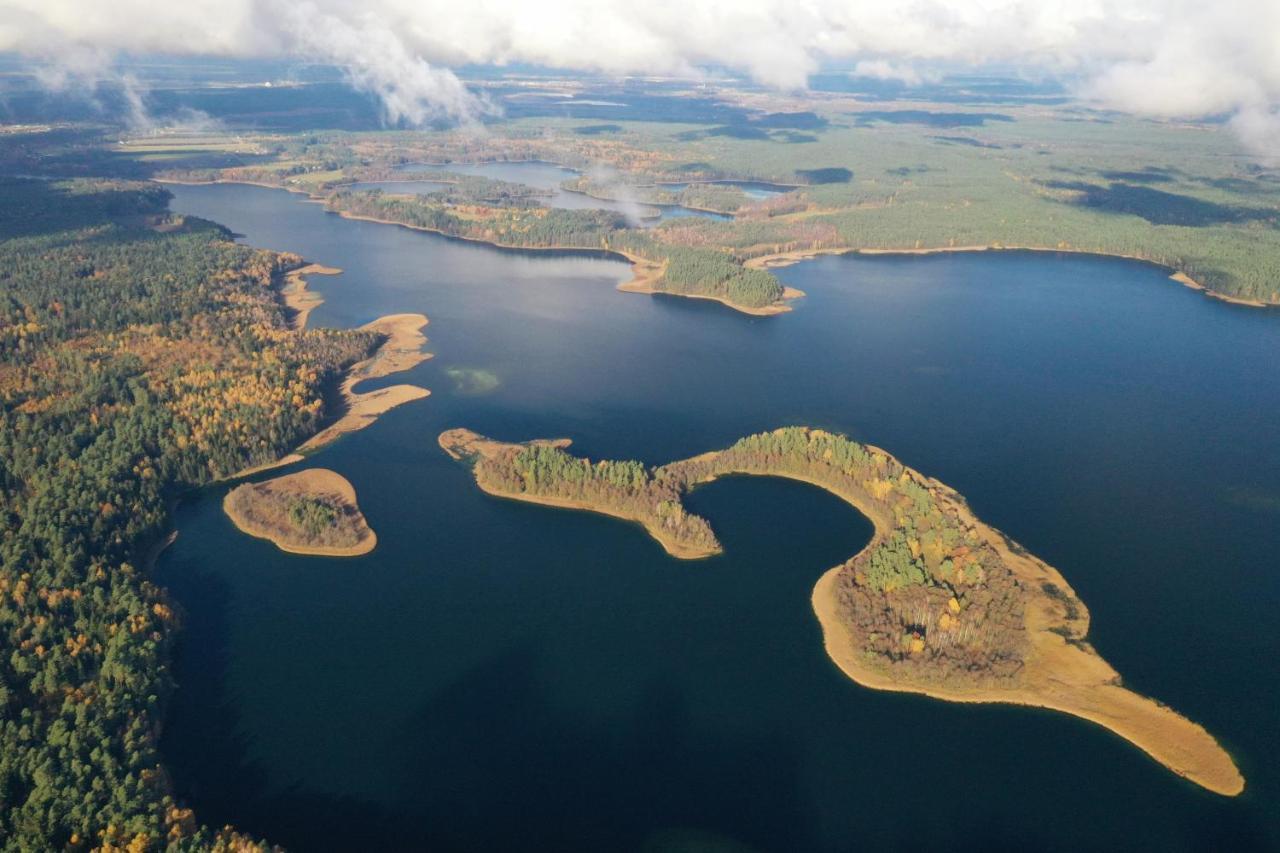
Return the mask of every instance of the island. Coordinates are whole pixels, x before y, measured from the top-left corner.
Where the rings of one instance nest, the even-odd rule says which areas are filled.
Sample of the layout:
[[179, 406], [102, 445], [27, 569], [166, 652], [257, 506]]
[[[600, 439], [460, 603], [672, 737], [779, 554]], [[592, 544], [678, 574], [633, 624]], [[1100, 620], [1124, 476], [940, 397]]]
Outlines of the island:
[[1118, 673], [1088, 643], [1089, 611], [1060, 573], [975, 516], [958, 492], [910, 468], [885, 451], [822, 430], [791, 427], [745, 437], [727, 449], [652, 468], [635, 461], [590, 461], [567, 453], [568, 440], [502, 443], [460, 428], [443, 432], [438, 441], [447, 454], [470, 464], [478, 486], [492, 495], [552, 506], [588, 510], [639, 523], [675, 558], [711, 557], [722, 549], [707, 521], [685, 510], [681, 497], [699, 485], [730, 475], [772, 476], [804, 481], [833, 493], [871, 520], [876, 530], [865, 549], [823, 574], [813, 590], [812, 606], [821, 625], [827, 654], [849, 678], [869, 688], [917, 693], [955, 702], [1001, 702], [1053, 709], [1090, 720], [1127, 739], [1170, 770], [1220, 795], [1241, 794], [1245, 781], [1230, 756], [1205, 729], [1162, 704], [1124, 688]]
[[282, 550], [294, 554], [339, 557], [358, 556], [372, 552], [378, 539], [358, 507], [355, 490], [348, 480], [330, 469], [312, 468], [261, 482], [243, 484], [229, 491], [223, 500], [223, 509], [237, 527], [248, 535], [269, 540]]

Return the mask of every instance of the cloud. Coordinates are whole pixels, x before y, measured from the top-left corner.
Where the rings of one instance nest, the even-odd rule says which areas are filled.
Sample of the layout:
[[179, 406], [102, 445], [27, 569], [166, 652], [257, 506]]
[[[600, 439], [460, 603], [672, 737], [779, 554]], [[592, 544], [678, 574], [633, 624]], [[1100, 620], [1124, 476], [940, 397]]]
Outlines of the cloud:
[[862, 60], [857, 62], [852, 73], [856, 77], [897, 81], [912, 86], [916, 86], [930, 79], [936, 79], [935, 75], [923, 73], [921, 69], [911, 64], [892, 62], [882, 59]]
[[927, 78], [929, 68], [996, 64], [1063, 76], [1075, 82], [1079, 94], [1105, 106], [1158, 117], [1229, 115], [1244, 139], [1266, 144], [1280, 104], [1280, 2], [1269, 0], [913, 0], [540, 0], [183, 0], [113, 0], [108, 4], [73, 0], [0, 0], [0, 48], [71, 66], [89, 56], [155, 52], [237, 56], [291, 56], [341, 65], [354, 85], [380, 96], [389, 119], [415, 123], [440, 117], [469, 122], [493, 109], [467, 91], [449, 68], [468, 63], [527, 63], [608, 73], [696, 75], [703, 66], [730, 68], [778, 90], [798, 90], [825, 62], [854, 62], [862, 73], [908, 81]]

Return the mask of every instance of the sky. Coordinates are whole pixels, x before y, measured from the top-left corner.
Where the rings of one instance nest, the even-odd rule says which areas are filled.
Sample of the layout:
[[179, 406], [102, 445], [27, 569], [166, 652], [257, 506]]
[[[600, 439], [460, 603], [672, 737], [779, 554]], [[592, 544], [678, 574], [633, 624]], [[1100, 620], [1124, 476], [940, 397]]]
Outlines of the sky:
[[47, 0], [0, 0], [0, 49], [30, 59], [49, 88], [83, 86], [110, 79], [117, 56], [153, 53], [310, 60], [340, 66], [353, 86], [379, 96], [389, 121], [414, 123], [443, 118], [467, 124], [494, 108], [465, 87], [451, 69], [465, 65], [525, 63], [569, 70], [623, 74], [699, 76], [709, 66], [729, 69], [782, 92], [801, 91], [810, 75], [836, 62], [863, 75], [919, 82], [935, 68], [1014, 67], [1067, 80], [1074, 95], [1101, 107], [1163, 118], [1225, 117], [1247, 146], [1264, 157], [1280, 153], [1280, 0], [592, 0]]

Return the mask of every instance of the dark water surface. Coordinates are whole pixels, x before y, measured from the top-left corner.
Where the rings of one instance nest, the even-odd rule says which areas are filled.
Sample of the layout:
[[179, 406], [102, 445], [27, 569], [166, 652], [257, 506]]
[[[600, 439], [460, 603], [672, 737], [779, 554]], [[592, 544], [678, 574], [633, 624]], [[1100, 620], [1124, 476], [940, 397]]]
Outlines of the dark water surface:
[[[179, 541], [161, 558], [159, 577], [188, 611], [164, 747], [180, 793], [209, 825], [230, 823], [296, 849], [772, 850], [1077, 849], [1248, 850], [1280, 846], [1280, 440], [1280, 315], [1212, 302], [1136, 262], [1034, 254], [819, 259], [780, 272], [809, 294], [790, 315], [756, 320], [707, 302], [617, 293], [628, 267], [611, 259], [514, 253], [336, 216], [286, 193], [245, 186], [175, 187], [175, 209], [225, 223], [252, 242], [347, 270], [311, 282], [328, 300], [310, 316], [317, 325], [352, 326], [389, 312], [424, 311], [434, 359], [384, 382], [415, 382], [433, 390], [311, 459], [350, 478], [380, 543], [370, 556], [344, 560], [292, 556], [236, 532], [220, 510], [221, 489], [209, 490], [178, 510]], [[880, 446], [964, 492], [978, 513], [1061, 570], [1093, 612], [1092, 641], [1131, 685], [1203, 723], [1236, 756], [1249, 785], [1243, 797], [1225, 800], [1181, 780], [1108, 731], [1062, 714], [1005, 706], [965, 706], [859, 688], [828, 662], [807, 599], [818, 574], [864, 545], [870, 525], [835, 498], [805, 485], [763, 478], [723, 480], [694, 494], [691, 507], [709, 518], [727, 547], [725, 555], [695, 564], [669, 559], [637, 526], [486, 497], [435, 444], [440, 430], [463, 425], [507, 440], [570, 435], [580, 453], [662, 462], [726, 445], [746, 433], [786, 424], [822, 426]]]

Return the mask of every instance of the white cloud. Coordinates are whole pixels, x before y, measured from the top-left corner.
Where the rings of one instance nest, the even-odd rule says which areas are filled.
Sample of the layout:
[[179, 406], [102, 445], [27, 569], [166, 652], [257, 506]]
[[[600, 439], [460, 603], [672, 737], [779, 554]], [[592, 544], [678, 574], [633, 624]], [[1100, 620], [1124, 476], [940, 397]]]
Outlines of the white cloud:
[[856, 77], [862, 77], [883, 80], [892, 80], [901, 82], [911, 86], [916, 86], [930, 79], [930, 75], [924, 74], [917, 66], [907, 63], [897, 63], [882, 59], [862, 60], [857, 62], [852, 73]]
[[956, 66], [998, 63], [1069, 75], [1080, 83], [1081, 94], [1107, 106], [1158, 116], [1232, 115], [1245, 138], [1258, 142], [1257, 127], [1275, 123], [1280, 100], [1280, 1], [1267, 0], [904, 0], [427, 0], [115, 0], [0, 0], [0, 48], [73, 65], [88, 55], [109, 56], [118, 51], [302, 57], [343, 65], [354, 84], [379, 94], [390, 117], [415, 122], [441, 115], [466, 122], [486, 111], [447, 69], [462, 63], [528, 63], [616, 73], [693, 74], [700, 65], [734, 68], [763, 84], [787, 90], [804, 88], [807, 76], [829, 60], [854, 61], [863, 73], [912, 81], [930, 64]]

